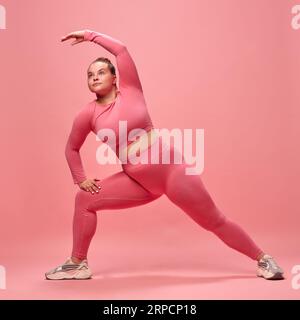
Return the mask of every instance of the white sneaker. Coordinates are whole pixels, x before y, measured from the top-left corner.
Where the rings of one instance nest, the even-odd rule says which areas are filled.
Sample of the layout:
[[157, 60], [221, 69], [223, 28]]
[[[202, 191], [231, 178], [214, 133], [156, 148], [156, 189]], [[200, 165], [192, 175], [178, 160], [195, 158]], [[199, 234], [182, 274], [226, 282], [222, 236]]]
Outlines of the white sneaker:
[[81, 280], [85, 279], [89, 279], [92, 277], [92, 273], [89, 267], [86, 259], [82, 261], [78, 264], [73, 262], [70, 257], [68, 258], [65, 263], [45, 273], [45, 275], [46, 279], [51, 280], [55, 280], [76, 279]]
[[275, 280], [284, 279], [283, 273], [285, 273], [283, 271], [278, 265], [272, 256], [266, 254], [258, 261], [257, 266], [257, 275], [258, 277], [262, 277], [268, 280]]

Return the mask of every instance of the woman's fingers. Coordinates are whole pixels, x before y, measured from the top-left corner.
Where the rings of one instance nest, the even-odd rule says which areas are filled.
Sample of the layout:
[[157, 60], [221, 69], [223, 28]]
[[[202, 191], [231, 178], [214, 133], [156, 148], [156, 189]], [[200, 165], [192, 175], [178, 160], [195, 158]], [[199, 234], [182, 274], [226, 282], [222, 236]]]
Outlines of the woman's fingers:
[[89, 186], [89, 188], [90, 192], [94, 193], [97, 192], [98, 194], [98, 188], [92, 184]]
[[98, 186], [96, 182], [94, 181], [101, 181], [98, 179], [87, 179], [87, 180], [83, 182], [80, 186], [82, 189], [93, 194], [95, 193], [99, 193], [99, 189], [101, 189], [101, 186]]
[[101, 181], [98, 179], [94, 179], [95, 182], [92, 183], [96, 186], [97, 189], [101, 189], [101, 185], [100, 187], [96, 182], [97, 181]]
[[98, 193], [99, 191], [99, 190], [98, 186], [92, 185], [92, 187], [90, 188], [92, 188], [94, 192]]
[[101, 189], [101, 186], [99, 186], [96, 184], [94, 184], [93, 187], [95, 191], [99, 191], [97, 190]]
[[93, 195], [94, 193], [94, 192], [92, 188], [90, 186], [88, 189], [89, 193], [90, 191]]
[[87, 186], [86, 187], [86, 191], [93, 193], [91, 194], [98, 193], [99, 191], [99, 190], [101, 187], [96, 186], [92, 184], [91, 184]]
[[75, 41], [70, 44], [73, 45], [80, 43], [84, 41], [83, 39], [79, 39], [75, 40]]
[[77, 41], [73, 42], [73, 44], [75, 44], [83, 41], [84, 39], [84, 34], [85, 30], [80, 30], [82, 31], [78, 31], [72, 32], [66, 35], [61, 38], [61, 41], [63, 41], [67, 40], [71, 38], [76, 38]]
[[74, 34], [74, 36], [71, 35], [69, 36], [64, 37], [60, 40], [63, 41], [67, 40], [71, 38], [75, 38], [77, 39], [70, 44], [73, 45], [83, 42], [85, 40], [82, 38], [77, 38]]
[[86, 186], [86, 191], [89, 192], [93, 193], [93, 191], [90, 186]]
[[62, 41], [68, 40], [69, 39], [73, 37], [74, 37], [76, 36], [72, 33], [71, 33], [67, 35], [62, 37], [61, 40]]

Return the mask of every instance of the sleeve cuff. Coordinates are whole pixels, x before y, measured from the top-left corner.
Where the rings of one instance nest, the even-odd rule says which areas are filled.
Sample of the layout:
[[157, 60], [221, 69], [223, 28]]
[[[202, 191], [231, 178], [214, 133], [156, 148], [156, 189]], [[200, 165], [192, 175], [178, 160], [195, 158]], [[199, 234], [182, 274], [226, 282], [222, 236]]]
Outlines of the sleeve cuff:
[[78, 179], [74, 180], [76, 179], [73, 180], [74, 184], [78, 184], [78, 185], [87, 179], [88, 178], [82, 178], [84, 179], [80, 179], [80, 180]]

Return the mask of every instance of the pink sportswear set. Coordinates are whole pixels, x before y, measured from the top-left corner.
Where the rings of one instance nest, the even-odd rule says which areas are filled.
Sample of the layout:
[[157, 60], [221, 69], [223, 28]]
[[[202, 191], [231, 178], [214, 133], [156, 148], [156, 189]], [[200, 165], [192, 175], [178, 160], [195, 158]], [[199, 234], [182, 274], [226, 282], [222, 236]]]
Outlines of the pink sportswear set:
[[[175, 204], [191, 217], [194, 221], [207, 230], [212, 232], [230, 247], [246, 255], [254, 260], [263, 252], [240, 226], [226, 217], [218, 208], [206, 189], [199, 175], [186, 175], [185, 170], [187, 165], [182, 155], [182, 163], [141, 163], [133, 164], [129, 161], [121, 164], [123, 170], [103, 179], [97, 184], [101, 186], [98, 193], [92, 193], [79, 189], [75, 197], [75, 206], [73, 222], [73, 243], [72, 256], [81, 259], [87, 258], [88, 248], [96, 230], [97, 222], [97, 211], [104, 209], [123, 209], [143, 205], [157, 199], [164, 194]], [[68, 139], [65, 150], [66, 158], [75, 184], [83, 181], [87, 178], [84, 171], [79, 151], [88, 134], [93, 131], [96, 135], [101, 128], [110, 128], [115, 132], [117, 149], [116, 156], [119, 150], [130, 142], [119, 141], [119, 120], [127, 120], [127, 132], [137, 127], [149, 131], [154, 127], [148, 112], [137, 70], [134, 62], [125, 45], [121, 42], [107, 35], [89, 30], [85, 30], [84, 41], [92, 41], [106, 49], [115, 56], [119, 75], [119, 87], [116, 100], [110, 104], [100, 105], [94, 100], [85, 105], [76, 115]], [[166, 146], [160, 135], [153, 145], [159, 144], [160, 155]], [[150, 157], [150, 146], [140, 153], [140, 157]], [[171, 151], [170, 155], [172, 160], [177, 149], [170, 144]], [[105, 143], [105, 139], [99, 138]]]

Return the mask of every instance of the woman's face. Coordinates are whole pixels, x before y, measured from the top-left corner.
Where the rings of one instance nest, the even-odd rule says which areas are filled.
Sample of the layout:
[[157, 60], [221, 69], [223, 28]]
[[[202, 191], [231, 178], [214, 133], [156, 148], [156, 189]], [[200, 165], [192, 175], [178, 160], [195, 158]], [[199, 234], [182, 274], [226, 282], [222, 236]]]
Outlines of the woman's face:
[[116, 76], [112, 74], [111, 73], [108, 67], [107, 63], [99, 61], [95, 62], [90, 65], [87, 71], [87, 76], [88, 86], [90, 90], [91, 91], [100, 95], [104, 95], [111, 91], [113, 87], [114, 84], [116, 84]]

